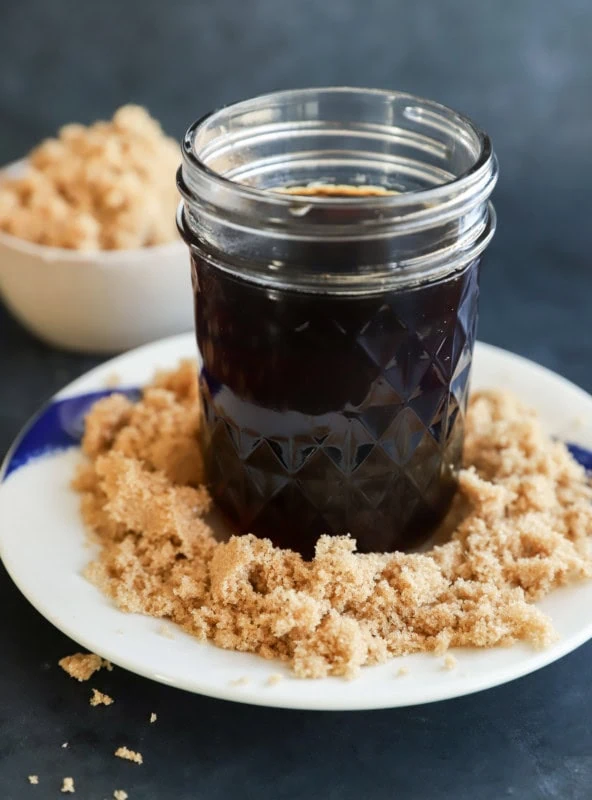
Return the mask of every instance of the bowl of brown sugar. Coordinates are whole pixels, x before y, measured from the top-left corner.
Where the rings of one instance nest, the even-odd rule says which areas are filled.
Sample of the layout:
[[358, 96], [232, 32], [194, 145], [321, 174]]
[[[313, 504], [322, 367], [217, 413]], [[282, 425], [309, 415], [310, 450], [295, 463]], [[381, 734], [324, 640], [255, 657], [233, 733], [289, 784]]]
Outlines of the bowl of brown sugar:
[[61, 128], [57, 136], [43, 141], [24, 159], [0, 171], [0, 290], [5, 304], [26, 328], [52, 346], [87, 352], [113, 352], [128, 349], [154, 339], [188, 330], [192, 324], [190, 275], [187, 256], [175, 226], [175, 210], [178, 200], [174, 175], [180, 159], [176, 142], [165, 135], [160, 126], [143, 107], [128, 105], [117, 110], [111, 120], [88, 125], [69, 124]]

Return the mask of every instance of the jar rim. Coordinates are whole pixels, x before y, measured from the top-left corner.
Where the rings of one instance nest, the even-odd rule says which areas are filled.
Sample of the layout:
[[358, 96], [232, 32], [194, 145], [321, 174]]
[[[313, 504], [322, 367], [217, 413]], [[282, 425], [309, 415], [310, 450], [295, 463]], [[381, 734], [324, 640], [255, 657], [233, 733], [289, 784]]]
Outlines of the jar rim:
[[[203, 116], [191, 125], [182, 141], [183, 162], [178, 172], [178, 187], [184, 201], [177, 225], [185, 240], [220, 260], [232, 261], [235, 273], [269, 285], [291, 284], [323, 291], [329, 286], [348, 292], [372, 286], [400, 285], [436, 279], [475, 260], [489, 243], [495, 229], [495, 215], [489, 199], [499, 173], [490, 138], [465, 116], [441, 104], [403, 92], [353, 87], [315, 87], [270, 93], [227, 106]], [[286, 188], [325, 186], [381, 187], [383, 194], [345, 196], [300, 194]]]
[[229, 111], [245, 111], [254, 106], [298, 96], [304, 98], [322, 93], [380, 96], [392, 100], [396, 99], [419, 103], [462, 124], [479, 141], [479, 153], [473, 164], [461, 173], [435, 186], [391, 194], [377, 195], [336, 196], [306, 195], [306, 205], [327, 209], [333, 208], [362, 207], [366, 209], [392, 209], [403, 208], [416, 198], [423, 203], [440, 200], [453, 189], [460, 192], [471, 187], [482, 175], [490, 170], [491, 161], [495, 158], [490, 137], [468, 117], [445, 105], [418, 95], [401, 91], [345, 86], [323, 86], [300, 89], [293, 89], [270, 92], [222, 106], [203, 115], [190, 125], [182, 141], [182, 153], [185, 161], [222, 189], [231, 190], [246, 200], [271, 202], [279, 207], [291, 207], [299, 197], [295, 194], [283, 194], [269, 189], [250, 186], [227, 177], [209, 166], [195, 151], [195, 139], [200, 130]]

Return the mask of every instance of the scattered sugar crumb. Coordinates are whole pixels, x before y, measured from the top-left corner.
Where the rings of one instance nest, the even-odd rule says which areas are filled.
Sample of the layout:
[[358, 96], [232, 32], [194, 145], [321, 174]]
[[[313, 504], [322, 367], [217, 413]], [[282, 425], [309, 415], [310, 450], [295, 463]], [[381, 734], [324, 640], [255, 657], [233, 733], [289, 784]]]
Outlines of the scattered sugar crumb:
[[76, 653], [76, 654], [62, 658], [58, 663], [60, 667], [72, 677], [81, 682], [89, 680], [94, 673], [103, 667], [109, 670], [112, 668], [109, 662], [103, 660], [100, 656], [90, 653]]
[[74, 781], [72, 777], [64, 777], [61, 790], [62, 793], [75, 793], [75, 788]]
[[124, 611], [147, 614], [176, 624], [195, 636], [223, 648], [282, 660], [301, 678], [355, 677], [361, 667], [419, 651], [444, 655], [449, 648], [508, 646], [520, 640], [540, 649], [556, 639], [552, 622], [534, 603], [557, 588], [592, 576], [592, 486], [565, 446], [546, 435], [535, 412], [508, 393], [496, 391], [473, 393], [466, 415], [463, 466], [453, 507], [437, 535], [443, 543], [424, 553], [358, 554], [352, 538], [323, 536], [317, 543], [314, 560], [306, 561], [297, 553], [273, 547], [272, 542], [249, 535], [218, 542], [206, 520], [212, 502], [204, 485], [198, 433], [202, 424], [195, 363], [185, 361], [176, 371], [159, 374], [136, 404], [116, 395], [99, 401], [87, 416], [83, 450], [88, 458], [73, 482], [81, 494], [82, 516], [102, 550], [84, 574]]
[[400, 677], [405, 676], [409, 674], [409, 668], [405, 666], [401, 666], [397, 671], [397, 676]]
[[114, 800], [128, 800], [128, 795], [126, 791], [119, 789], [121, 790], [115, 790], [113, 794], [113, 796]]
[[245, 676], [243, 676], [236, 679], [231, 680], [230, 683], [231, 686], [240, 686], [247, 685], [249, 682], [249, 678]]
[[95, 706], [102, 705], [108, 706], [114, 703], [113, 698], [106, 694], [101, 692], [93, 687], [91, 697], [89, 702], [91, 706]]
[[103, 665], [109, 673], [113, 671], [113, 666], [110, 661], [106, 660], [103, 661]]
[[107, 388], [114, 388], [118, 387], [121, 383], [121, 377], [119, 373], [115, 371], [111, 371], [105, 378], [104, 381], [104, 386]]
[[120, 746], [115, 752], [115, 756], [125, 760], [128, 760], [140, 765], [143, 764], [143, 758], [141, 753], [129, 749], [125, 746]]
[[450, 646], [451, 636], [449, 631], [444, 630], [439, 632], [435, 638], [433, 651], [435, 656], [442, 656], [446, 654]]
[[456, 668], [457, 664], [457, 659], [450, 653], [445, 655], [443, 662], [443, 669], [450, 671]]
[[167, 625], [161, 624], [159, 627], [157, 632], [164, 637], [172, 640], [176, 638], [174, 634]]
[[157, 720], [157, 714], [153, 712], [152, 712], [149, 719], [150, 723], [155, 723]]
[[67, 748], [69, 746], [68, 742], [64, 742], [61, 746], [63, 748]]
[[275, 685], [282, 681], [283, 679], [283, 675], [279, 673], [273, 673], [268, 677], [266, 681], [266, 685], [271, 686]]
[[39, 779], [37, 775], [29, 775], [28, 778], [29, 783], [33, 785], [37, 785], [39, 783]]

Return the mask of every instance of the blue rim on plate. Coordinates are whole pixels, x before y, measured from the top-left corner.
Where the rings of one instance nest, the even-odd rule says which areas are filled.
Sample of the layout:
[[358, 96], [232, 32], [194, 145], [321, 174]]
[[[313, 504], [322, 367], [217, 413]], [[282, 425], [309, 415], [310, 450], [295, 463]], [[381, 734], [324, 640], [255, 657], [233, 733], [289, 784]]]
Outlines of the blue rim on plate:
[[4, 480], [12, 473], [37, 458], [55, 453], [79, 445], [84, 431], [84, 421], [87, 414], [96, 401], [113, 394], [123, 394], [133, 401], [140, 400], [141, 390], [137, 388], [118, 388], [103, 390], [49, 402], [28, 423], [17, 438], [7, 455], [0, 473], [0, 480]]

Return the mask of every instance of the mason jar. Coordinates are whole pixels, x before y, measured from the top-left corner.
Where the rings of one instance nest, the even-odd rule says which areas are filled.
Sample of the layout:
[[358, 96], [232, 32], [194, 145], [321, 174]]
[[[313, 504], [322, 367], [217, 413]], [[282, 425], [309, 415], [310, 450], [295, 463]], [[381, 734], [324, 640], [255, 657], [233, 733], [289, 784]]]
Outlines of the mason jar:
[[497, 177], [497, 164], [489, 137], [464, 116], [434, 102], [398, 92], [345, 88], [320, 88], [275, 93], [231, 105], [194, 122], [185, 136], [178, 182], [183, 199], [177, 222], [191, 254], [203, 421], [202, 431], [209, 489], [237, 533], [250, 532], [310, 557], [320, 535], [351, 535], [363, 553], [413, 549], [432, 532], [449, 508], [461, 462], [465, 413], [477, 319], [480, 260], [495, 230], [495, 215], [489, 199]]

